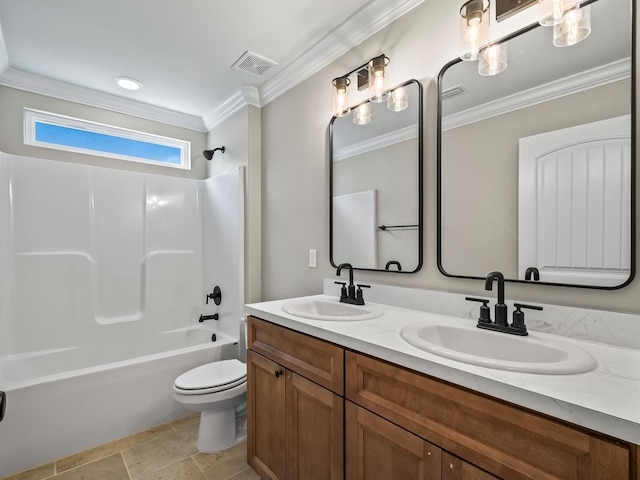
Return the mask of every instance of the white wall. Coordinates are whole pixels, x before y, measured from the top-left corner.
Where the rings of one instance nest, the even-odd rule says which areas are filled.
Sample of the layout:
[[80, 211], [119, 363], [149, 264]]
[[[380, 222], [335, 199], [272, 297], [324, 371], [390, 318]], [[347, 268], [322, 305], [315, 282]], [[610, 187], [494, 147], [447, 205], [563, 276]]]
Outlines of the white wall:
[[261, 262], [262, 246], [261, 242], [262, 194], [261, 123], [261, 110], [252, 106], [246, 106], [209, 132], [207, 138], [207, 148], [211, 149], [225, 146], [225, 154], [217, 152], [207, 166], [207, 176], [240, 166], [246, 167], [245, 184], [245, 232], [244, 251], [245, 265], [244, 269], [245, 299], [247, 303], [260, 301], [262, 281], [261, 276]]
[[[197, 179], [205, 178], [205, 160], [202, 154], [205, 144], [206, 134], [145, 119], [32, 93], [0, 85], [0, 151], [17, 155], [89, 165], [132, 171]], [[174, 138], [191, 142], [191, 170], [186, 170], [106, 158], [104, 157], [73, 153], [23, 144], [23, 111], [25, 107], [78, 118], [91, 121]]]
[[[264, 300], [318, 293], [322, 290], [322, 278], [336, 275], [328, 260], [328, 126], [331, 116], [331, 80], [383, 52], [392, 60], [389, 66], [389, 84], [394, 85], [410, 78], [417, 78], [424, 86], [425, 217], [424, 266], [419, 273], [411, 275], [392, 273], [356, 272], [357, 281], [430, 288], [462, 293], [485, 294], [481, 281], [445, 278], [436, 268], [436, 131], [437, 75], [443, 66], [458, 55], [458, 11], [460, 5], [449, 0], [431, 0], [425, 2], [324, 69], [262, 108], [263, 216], [263, 238], [262, 287]], [[573, 305], [620, 311], [640, 312], [637, 296], [640, 292], [640, 285], [638, 281], [617, 292], [542, 286], [507, 285], [506, 295], [526, 301]], [[500, 33], [492, 35], [497, 38], [530, 22], [533, 8], [525, 14], [515, 16], [499, 24]], [[307, 251], [311, 248], [318, 248], [318, 269], [307, 268]]]

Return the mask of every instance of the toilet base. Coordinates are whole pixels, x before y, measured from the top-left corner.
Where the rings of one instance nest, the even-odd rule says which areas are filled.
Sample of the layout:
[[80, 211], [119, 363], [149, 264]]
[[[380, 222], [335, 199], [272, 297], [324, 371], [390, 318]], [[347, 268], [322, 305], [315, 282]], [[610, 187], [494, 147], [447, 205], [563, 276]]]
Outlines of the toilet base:
[[229, 449], [241, 443], [246, 440], [246, 417], [237, 417], [235, 409], [228, 409], [220, 411], [214, 411], [206, 410], [201, 412], [197, 444], [197, 450], [202, 453], [214, 453]]

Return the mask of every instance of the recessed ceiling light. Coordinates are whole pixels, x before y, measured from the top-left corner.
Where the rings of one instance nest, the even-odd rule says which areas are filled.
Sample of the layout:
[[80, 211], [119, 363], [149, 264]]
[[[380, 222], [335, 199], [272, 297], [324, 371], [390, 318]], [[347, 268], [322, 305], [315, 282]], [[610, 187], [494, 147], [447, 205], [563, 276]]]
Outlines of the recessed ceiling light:
[[142, 83], [132, 78], [126, 77], [115, 77], [114, 80], [117, 85], [122, 88], [131, 91], [139, 90], [143, 87]]

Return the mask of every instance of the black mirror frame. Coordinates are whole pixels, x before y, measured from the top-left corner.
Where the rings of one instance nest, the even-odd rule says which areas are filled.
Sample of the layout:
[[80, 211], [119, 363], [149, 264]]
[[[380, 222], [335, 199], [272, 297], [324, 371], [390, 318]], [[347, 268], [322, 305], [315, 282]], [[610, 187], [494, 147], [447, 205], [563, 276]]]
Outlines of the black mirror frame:
[[[630, 273], [628, 278], [624, 283], [614, 286], [598, 286], [574, 284], [566, 284], [554, 282], [533, 281], [505, 278], [505, 281], [530, 285], [538, 285], [607, 290], [615, 290], [623, 288], [630, 284], [634, 279], [636, 270], [636, 124], [636, 72], [637, 65], [636, 56], [636, 13], [635, 0], [630, 0], [631, 16], [631, 129], [631, 183], [630, 187], [631, 193], [631, 230]], [[438, 74], [437, 119], [437, 268], [444, 276], [452, 278], [485, 280], [486, 277], [449, 274], [442, 264], [442, 180], [441, 176], [442, 170], [442, 77], [450, 67], [462, 61], [459, 57], [445, 64]], [[513, 33], [494, 43], [503, 43], [536, 28], [545, 28], [535, 23]], [[581, 3], [585, 6], [596, 2], [598, 0], [592, 0]]]
[[[354, 270], [381, 272], [388, 273], [410, 274], [418, 272], [422, 268], [423, 262], [424, 220], [424, 199], [423, 186], [424, 182], [423, 151], [424, 136], [423, 133], [424, 128], [423, 119], [423, 88], [421, 83], [415, 79], [410, 79], [405, 82], [387, 90], [386, 92], [415, 83], [418, 88], [418, 200], [418, 263], [415, 269], [410, 271], [404, 271], [379, 269], [361, 268], [353, 266]], [[334, 122], [339, 117], [333, 116], [329, 125], [329, 240], [330, 262], [333, 268], [338, 268], [333, 258], [333, 134]], [[369, 99], [351, 107], [352, 111], [360, 105], [369, 102]]]

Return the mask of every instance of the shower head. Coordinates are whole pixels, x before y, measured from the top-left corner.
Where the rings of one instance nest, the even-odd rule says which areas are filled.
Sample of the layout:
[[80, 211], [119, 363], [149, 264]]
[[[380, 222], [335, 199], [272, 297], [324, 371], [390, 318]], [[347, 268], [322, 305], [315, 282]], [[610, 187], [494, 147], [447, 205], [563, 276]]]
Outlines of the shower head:
[[204, 150], [203, 153], [204, 157], [208, 160], [211, 160], [216, 151], [220, 151], [223, 153], [225, 153], [225, 147], [223, 146], [221, 147], [215, 148], [211, 150]]

